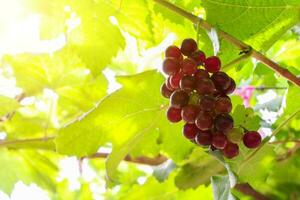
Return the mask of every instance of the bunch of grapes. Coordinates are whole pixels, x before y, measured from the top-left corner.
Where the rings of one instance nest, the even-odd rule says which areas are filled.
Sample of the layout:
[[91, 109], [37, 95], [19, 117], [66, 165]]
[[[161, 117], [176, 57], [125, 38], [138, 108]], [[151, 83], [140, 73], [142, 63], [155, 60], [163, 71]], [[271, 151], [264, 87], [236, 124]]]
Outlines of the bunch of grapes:
[[191, 141], [199, 145], [215, 150], [221, 151], [226, 158], [233, 158], [239, 154], [239, 142], [243, 140], [244, 145], [249, 148], [255, 148], [259, 146], [261, 142], [261, 135], [256, 131], [249, 131], [234, 127], [234, 121], [230, 114], [232, 107], [231, 99], [228, 95], [234, 92], [236, 85], [234, 80], [225, 73], [221, 71], [221, 60], [216, 56], [206, 57], [205, 53], [199, 49], [195, 40], [189, 38], [184, 40], [180, 48], [173, 46], [168, 47], [165, 52], [165, 57], [162, 70], [168, 76], [165, 82], [161, 87], [161, 94], [165, 97], [170, 99], [170, 106], [167, 111], [167, 117], [170, 122], [176, 123], [182, 120], [186, 122], [183, 128], [183, 135]]

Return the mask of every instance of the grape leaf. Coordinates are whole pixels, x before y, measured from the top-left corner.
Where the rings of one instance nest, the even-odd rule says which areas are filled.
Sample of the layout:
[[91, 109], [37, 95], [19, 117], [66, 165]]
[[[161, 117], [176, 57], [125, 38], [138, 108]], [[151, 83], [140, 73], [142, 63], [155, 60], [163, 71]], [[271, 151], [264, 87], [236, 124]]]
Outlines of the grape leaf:
[[234, 120], [234, 126], [241, 126], [247, 129], [248, 130], [258, 130], [260, 126], [260, 117], [254, 114], [254, 112], [252, 108], [246, 108], [242, 105], [238, 105], [235, 109], [232, 114], [232, 116]]
[[0, 95], [0, 104], [1, 108], [0, 112], [0, 116], [3, 116], [15, 110], [20, 106], [18, 101], [15, 99], [10, 98], [5, 96]]

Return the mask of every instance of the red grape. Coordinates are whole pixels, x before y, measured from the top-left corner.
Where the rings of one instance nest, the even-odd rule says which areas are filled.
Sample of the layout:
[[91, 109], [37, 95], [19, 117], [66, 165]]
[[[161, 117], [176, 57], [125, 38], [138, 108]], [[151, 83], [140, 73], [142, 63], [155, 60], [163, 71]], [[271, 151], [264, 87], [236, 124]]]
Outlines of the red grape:
[[171, 81], [170, 82], [170, 77], [168, 77], [165, 82], [167, 88], [170, 90], [174, 91], [175, 89], [175, 87], [174, 89], [170, 83]]
[[204, 62], [206, 58], [205, 53], [200, 50], [198, 50], [194, 52], [190, 55], [190, 58], [194, 60], [196, 62], [197, 66], [202, 65], [203, 65]]
[[212, 116], [208, 113], [202, 112], [200, 112], [196, 118], [195, 123], [196, 125], [200, 130], [205, 131], [211, 129], [213, 125], [213, 120]]
[[220, 59], [216, 56], [212, 56], [207, 58], [206, 59], [204, 63], [205, 68], [208, 72], [212, 73], [217, 72], [219, 71], [221, 67], [221, 63]]
[[182, 77], [182, 74], [179, 72], [174, 75], [170, 76], [169, 82], [170, 80], [170, 86], [171, 84], [172, 88], [177, 89], [179, 88], [179, 83]]
[[195, 61], [189, 58], [185, 58], [182, 62], [181, 64], [182, 72], [187, 75], [193, 75], [197, 70], [197, 66]]
[[224, 90], [225, 94], [229, 94], [233, 93], [236, 88], [236, 84], [234, 80], [231, 78], [230, 77], [231, 83], [230, 81], [230, 85], [225, 91]]
[[217, 73], [213, 73], [213, 75], [211, 77], [212, 81], [213, 81], [216, 88], [217, 89], [221, 91], [225, 91], [230, 86], [231, 82], [230, 78], [226, 73], [222, 72], [215, 72]]
[[217, 99], [215, 103], [215, 109], [216, 113], [230, 113], [232, 109], [232, 104], [230, 98], [226, 96], [224, 97], [225, 96], [221, 97], [217, 98]]
[[182, 54], [186, 55], [184, 56], [189, 56], [198, 49], [198, 48], [197, 44], [195, 40], [191, 38], [190, 38], [183, 40], [183, 41], [181, 45], [181, 50]]
[[203, 95], [208, 94], [206, 95], [210, 95], [214, 93], [215, 89], [215, 87], [213, 83], [210, 79], [201, 79], [196, 82], [196, 86], [195, 88], [198, 93], [198, 94]]
[[236, 144], [229, 142], [227, 142], [227, 144], [223, 150], [222, 151], [224, 156], [230, 159], [236, 157], [239, 153], [239, 146]]
[[173, 91], [168, 89], [166, 85], [166, 83], [164, 83], [161, 87], [161, 94], [166, 98], [170, 98], [170, 97], [173, 92]]
[[184, 106], [182, 109], [181, 116], [182, 114], [182, 119], [188, 123], [195, 123], [195, 120], [199, 112], [199, 108], [194, 105], [186, 105], [188, 106]]
[[209, 73], [205, 70], [201, 69], [197, 69], [197, 70], [194, 75], [194, 77], [195, 77], [197, 81], [203, 79], [209, 79], [210, 77]]
[[196, 126], [195, 124], [188, 124], [188, 123], [184, 125], [183, 130], [183, 135], [188, 139], [193, 140], [199, 131], [199, 130]]
[[199, 106], [201, 111], [205, 111], [210, 112], [214, 110], [215, 105], [215, 101], [214, 97], [207, 95], [202, 96], [199, 100]]
[[213, 134], [212, 144], [215, 148], [220, 149], [224, 149], [227, 144], [227, 137], [223, 134], [215, 134], [214, 136]]
[[260, 134], [258, 132], [254, 131], [248, 131], [244, 134], [243, 139], [243, 141], [246, 147], [251, 148], [257, 148], [260, 144], [262, 139]]
[[169, 75], [173, 75], [180, 71], [180, 65], [179, 61], [175, 60], [177, 59], [171, 58], [169, 57], [164, 60], [163, 67], [162, 69], [165, 74]]
[[214, 125], [216, 129], [217, 130], [222, 132], [226, 134], [227, 133], [233, 128], [233, 121], [232, 117], [228, 114], [221, 114], [216, 116], [214, 121]]
[[210, 131], [202, 131], [197, 134], [195, 139], [197, 144], [202, 146], [206, 146], [211, 144], [212, 142], [212, 135]]
[[185, 77], [184, 75], [180, 81], [180, 88], [185, 91], [188, 92], [190, 92], [194, 90], [195, 86], [195, 79], [194, 77], [189, 75], [185, 75]]
[[165, 57], [170, 57], [174, 58], [178, 60], [180, 60], [182, 56], [180, 49], [176, 46], [172, 45], [173, 46], [169, 46], [166, 50], [165, 53]]
[[178, 90], [174, 92], [173, 93], [170, 98], [170, 102], [172, 107], [179, 108], [181, 108], [188, 104], [189, 99], [189, 95], [184, 91], [182, 90]]
[[181, 109], [178, 109], [173, 107], [169, 107], [167, 111], [167, 117], [170, 122], [175, 123], [181, 121], [182, 117], [181, 119]]

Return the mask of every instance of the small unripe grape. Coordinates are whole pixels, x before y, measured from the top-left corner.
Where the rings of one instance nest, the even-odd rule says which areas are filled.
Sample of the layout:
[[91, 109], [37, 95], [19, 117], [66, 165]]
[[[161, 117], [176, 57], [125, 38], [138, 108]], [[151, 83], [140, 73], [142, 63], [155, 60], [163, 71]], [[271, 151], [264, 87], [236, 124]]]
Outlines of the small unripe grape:
[[181, 63], [181, 66], [183, 74], [189, 75], [193, 75], [197, 70], [197, 66], [195, 61], [189, 58], [185, 58]]
[[212, 56], [207, 58], [206, 59], [204, 63], [204, 66], [207, 71], [211, 73], [218, 72], [221, 68], [221, 63], [220, 59], [216, 56]]
[[224, 149], [227, 144], [227, 139], [225, 135], [223, 134], [215, 134], [214, 136], [213, 134], [212, 143], [212, 144], [215, 148], [220, 149]]
[[261, 135], [256, 131], [249, 131], [245, 132], [245, 133], [243, 137], [243, 141], [246, 147], [251, 148], [257, 148], [261, 143], [261, 139], [262, 141]]
[[212, 77], [211, 75], [211, 80], [213, 81], [216, 88], [217, 89], [221, 91], [226, 91], [227, 87], [228, 89], [231, 83], [231, 80], [229, 76], [226, 73], [222, 72], [215, 72], [217, 73], [213, 73]]
[[173, 46], [169, 46], [166, 50], [165, 53], [165, 57], [170, 57], [174, 58], [178, 60], [180, 60], [182, 56], [180, 49], [176, 46], [172, 45]]
[[178, 60], [177, 60], [173, 58], [169, 57], [164, 60], [162, 69], [165, 74], [169, 75], [173, 75], [179, 72], [180, 68], [180, 64]]
[[222, 151], [223, 155], [226, 157], [230, 159], [236, 157], [239, 153], [239, 146], [236, 144], [229, 142], [228, 141], [225, 147]]
[[181, 112], [182, 118], [183, 120], [188, 123], [195, 123], [195, 120], [199, 112], [199, 108], [197, 106], [193, 105], [187, 105], [182, 108], [182, 114]]
[[186, 138], [191, 140], [195, 139], [195, 137], [199, 131], [199, 130], [196, 126], [195, 124], [188, 124], [188, 123], [184, 125], [183, 130], [183, 134]]
[[161, 94], [166, 98], [170, 98], [170, 97], [173, 92], [173, 91], [168, 89], [166, 85], [166, 83], [164, 83], [161, 87]]
[[233, 128], [232, 130], [227, 133], [227, 139], [233, 143], [238, 143], [242, 141], [243, 135], [243, 130], [239, 128]]
[[175, 123], [181, 121], [182, 117], [181, 119], [181, 109], [178, 109], [173, 107], [169, 107], [167, 111], [167, 118], [170, 122]]
[[198, 51], [193, 52], [190, 57], [192, 59], [196, 62], [197, 66], [203, 65], [204, 61], [205, 61], [206, 57], [204, 52], [200, 50], [196, 50]]
[[199, 99], [200, 99], [200, 95], [197, 93], [192, 93], [189, 98], [189, 104], [194, 105], [198, 105]]
[[183, 41], [181, 45], [181, 50], [182, 54], [186, 55], [184, 56], [189, 56], [198, 49], [198, 48], [197, 44], [195, 40], [191, 38], [190, 38], [183, 40]]
[[200, 112], [196, 118], [195, 123], [196, 125], [200, 130], [205, 131], [211, 129], [213, 125], [213, 120], [212, 116], [208, 113], [202, 112]]
[[217, 130], [222, 132], [226, 134], [233, 128], [233, 118], [228, 114], [221, 114], [216, 116], [214, 121], [214, 125], [216, 129]]
[[202, 96], [199, 100], [199, 106], [201, 111], [212, 112], [214, 110], [215, 106], [215, 100], [213, 96], [207, 95]]
[[185, 91], [181, 90], [176, 90], [178, 91], [174, 91], [172, 95], [170, 96], [170, 100], [171, 106], [177, 108], [181, 108], [188, 104], [189, 98], [189, 96]]
[[189, 75], [186, 75], [181, 78], [183, 79], [181, 79], [179, 84], [181, 89], [189, 93], [190, 92], [194, 90], [195, 86], [195, 79], [194, 77]]
[[203, 79], [209, 79], [210, 77], [209, 73], [205, 70], [201, 69], [197, 69], [197, 70], [194, 75], [194, 76], [197, 81]]
[[213, 83], [210, 79], [201, 79], [196, 82], [196, 86], [195, 88], [198, 93], [198, 94], [203, 95], [212, 95], [214, 92], [215, 91], [215, 87]]
[[226, 96], [221, 97], [217, 98], [217, 99], [215, 103], [215, 109], [216, 113], [230, 113], [232, 109], [232, 104], [230, 98]]
[[197, 144], [203, 146], [211, 145], [212, 141], [212, 135], [210, 131], [202, 131], [197, 134], [195, 139]]

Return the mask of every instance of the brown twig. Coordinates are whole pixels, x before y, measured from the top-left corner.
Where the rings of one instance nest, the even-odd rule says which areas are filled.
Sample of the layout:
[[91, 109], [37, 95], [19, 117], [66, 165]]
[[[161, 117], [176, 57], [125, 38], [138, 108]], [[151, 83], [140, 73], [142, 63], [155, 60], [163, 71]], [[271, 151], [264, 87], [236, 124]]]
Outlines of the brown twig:
[[234, 189], [244, 194], [252, 197], [253, 199], [258, 200], [267, 200], [271, 199], [267, 197], [254, 189], [250, 184], [246, 183], [239, 183], [234, 186]]
[[290, 149], [284, 154], [278, 157], [277, 160], [278, 162], [283, 161], [287, 159], [293, 155], [299, 148], [300, 150], [300, 143], [296, 143], [294, 147]]
[[[9, 120], [15, 115], [16, 111], [13, 111], [0, 118], [0, 122], [4, 122]], [[15, 99], [19, 102], [20, 102], [26, 97], [25, 93], [21, 93], [21, 94], [15, 97]]]
[[[251, 51], [251, 56], [263, 63], [277, 73], [284, 77], [291, 82], [300, 87], [300, 78], [299, 78], [293, 74], [288, 70], [282, 67], [275, 62], [270, 59], [253, 48]], [[184, 10], [169, 2], [165, 0], [153, 0], [159, 4], [164, 6], [178, 14], [188, 19], [194, 23], [195, 24], [199, 24], [200, 27], [209, 31], [214, 28], [214, 27], [207, 22], [201, 18], [194, 15]], [[249, 45], [227, 33], [221, 30], [218, 30], [218, 35], [225, 40], [229, 42], [238, 48], [238, 49], [243, 50], [252, 49]]]

